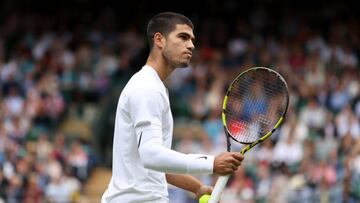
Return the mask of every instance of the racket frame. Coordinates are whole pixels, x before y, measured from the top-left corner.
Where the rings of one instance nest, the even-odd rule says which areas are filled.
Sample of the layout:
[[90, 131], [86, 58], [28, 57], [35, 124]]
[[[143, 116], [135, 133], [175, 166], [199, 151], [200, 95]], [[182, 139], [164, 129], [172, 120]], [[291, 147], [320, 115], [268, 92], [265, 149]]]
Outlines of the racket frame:
[[[239, 80], [240, 80], [243, 75], [251, 71], [264, 70], [264, 69], [277, 75], [282, 82], [285, 86], [286, 91], [286, 105], [283, 113], [273, 128], [273, 129], [268, 132], [263, 136], [257, 140], [251, 143], [243, 143], [248, 145], [239, 152], [243, 155], [248, 151], [268, 138], [276, 131], [283, 122], [288, 108], [289, 100], [288, 86], [285, 80], [279, 73], [272, 69], [264, 67], [254, 67], [246, 70], [240, 74], [233, 80], [228, 89], [223, 101], [222, 112], [222, 121], [225, 133], [226, 133], [227, 149], [230, 153], [231, 147], [230, 138], [237, 142], [240, 142], [233, 138], [228, 130], [226, 123], [226, 110], [227, 104], [231, 90], [234, 84]], [[208, 202], [209, 203], [216, 203], [220, 200], [221, 194], [227, 183], [231, 175], [227, 175], [223, 176], [219, 176], [219, 177], [214, 187], [214, 189]]]

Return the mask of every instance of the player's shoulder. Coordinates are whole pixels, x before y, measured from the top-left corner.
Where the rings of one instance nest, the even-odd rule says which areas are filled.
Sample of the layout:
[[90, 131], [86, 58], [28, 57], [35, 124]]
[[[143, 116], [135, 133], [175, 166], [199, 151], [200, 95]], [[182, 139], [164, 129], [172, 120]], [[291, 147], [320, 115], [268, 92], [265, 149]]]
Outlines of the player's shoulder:
[[151, 67], [143, 67], [143, 68], [133, 75], [129, 81], [128, 82], [125, 88], [129, 94], [139, 94], [146, 95], [155, 93], [159, 93], [163, 92], [164, 88], [164, 85], [155, 71], [155, 70], [151, 69]]

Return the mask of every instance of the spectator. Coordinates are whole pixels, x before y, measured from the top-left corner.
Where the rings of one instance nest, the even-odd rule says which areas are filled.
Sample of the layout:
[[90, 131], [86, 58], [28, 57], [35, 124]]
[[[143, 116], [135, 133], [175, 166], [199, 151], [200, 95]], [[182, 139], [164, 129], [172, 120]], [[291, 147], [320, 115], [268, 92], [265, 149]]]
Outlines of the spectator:
[[67, 155], [67, 161], [72, 172], [80, 181], [84, 181], [87, 179], [88, 173], [88, 155], [85, 151], [82, 144], [78, 141], [77, 140], [73, 142]]
[[303, 157], [303, 150], [300, 142], [296, 141], [293, 136], [291, 132], [290, 132], [288, 137], [287, 137], [285, 141], [280, 141], [275, 145], [273, 153], [273, 161], [275, 164], [279, 164], [284, 163], [288, 166], [293, 166], [299, 164], [301, 160]]

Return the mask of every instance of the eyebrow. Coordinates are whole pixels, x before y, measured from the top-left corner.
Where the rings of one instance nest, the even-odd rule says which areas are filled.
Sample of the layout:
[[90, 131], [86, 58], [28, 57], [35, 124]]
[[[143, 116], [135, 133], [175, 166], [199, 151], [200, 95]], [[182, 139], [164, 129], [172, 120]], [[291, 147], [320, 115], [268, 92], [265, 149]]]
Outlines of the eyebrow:
[[180, 36], [184, 35], [191, 39], [192, 42], [195, 43], [195, 37], [194, 37], [188, 33], [184, 32], [181, 32], [176, 35], [178, 36]]

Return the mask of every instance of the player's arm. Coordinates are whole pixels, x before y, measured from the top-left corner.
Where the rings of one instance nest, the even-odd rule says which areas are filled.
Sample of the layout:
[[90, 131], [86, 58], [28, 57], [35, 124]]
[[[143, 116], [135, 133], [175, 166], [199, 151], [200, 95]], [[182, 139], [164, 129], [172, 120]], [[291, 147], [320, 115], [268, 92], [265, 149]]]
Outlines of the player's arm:
[[138, 149], [140, 158], [145, 168], [171, 174], [209, 174], [214, 173], [222, 175], [223, 174], [230, 174], [234, 172], [241, 163], [243, 157], [240, 153], [232, 152], [225, 152], [215, 157], [214, 156], [198, 154], [184, 154], [162, 146], [162, 138], [160, 129], [153, 129], [151, 130], [147, 130], [141, 131], [137, 137], [139, 144]]
[[202, 184], [199, 180], [194, 177], [189, 175], [171, 174], [166, 174], [166, 179], [168, 183], [177, 187], [191, 192], [194, 193], [197, 198], [200, 198], [202, 195], [207, 194], [211, 194], [212, 190], [212, 187], [206, 186]]
[[170, 149], [162, 145], [162, 138], [161, 129], [154, 129], [141, 131], [137, 137], [139, 141], [138, 149], [140, 158], [144, 167], [148, 169], [154, 170], [166, 173], [177, 174], [213, 174], [214, 157], [209, 155], [195, 154], [184, 154]]
[[185, 154], [169, 149], [163, 145], [162, 124], [162, 116], [167, 104], [166, 98], [159, 92], [150, 88], [145, 90], [141, 89], [140, 92], [135, 92], [129, 96], [129, 102], [130, 116], [133, 121], [137, 141], [138, 153], [144, 167], [145, 168], [171, 174], [210, 174], [214, 173], [221, 174], [225, 173], [226, 174], [232, 173], [240, 163], [243, 157], [239, 153], [229, 154], [215, 158], [214, 156], [194, 154]]

